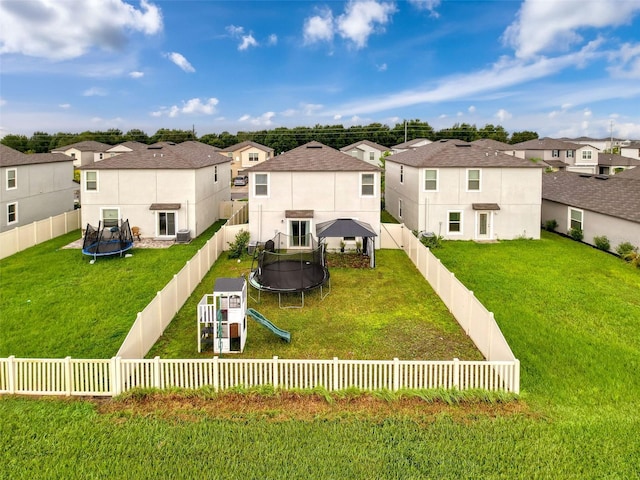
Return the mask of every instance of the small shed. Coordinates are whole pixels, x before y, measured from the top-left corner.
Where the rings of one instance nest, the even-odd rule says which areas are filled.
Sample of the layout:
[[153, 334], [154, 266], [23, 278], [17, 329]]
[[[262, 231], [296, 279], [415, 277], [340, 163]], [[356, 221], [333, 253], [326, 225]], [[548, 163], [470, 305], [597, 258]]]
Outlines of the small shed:
[[198, 325], [199, 329], [198, 342], [198, 352], [202, 351], [203, 347], [211, 345], [214, 353], [241, 353], [245, 346], [247, 335], [247, 322], [246, 318], [247, 306], [247, 284], [245, 278], [218, 278], [215, 283], [213, 294], [206, 294], [198, 304]]
[[362, 238], [362, 254], [370, 256], [370, 267], [375, 268], [375, 238], [377, 234], [369, 224], [355, 219], [345, 218], [341, 218], [325, 222], [319, 223], [316, 227], [316, 235], [321, 242], [323, 238], [334, 237], [340, 237], [344, 242], [348, 239]]

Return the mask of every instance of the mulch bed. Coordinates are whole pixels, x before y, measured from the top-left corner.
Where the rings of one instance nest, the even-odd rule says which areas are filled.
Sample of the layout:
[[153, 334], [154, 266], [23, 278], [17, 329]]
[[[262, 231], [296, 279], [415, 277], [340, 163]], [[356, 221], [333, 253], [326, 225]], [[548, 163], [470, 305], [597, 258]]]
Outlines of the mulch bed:
[[370, 257], [357, 253], [327, 253], [327, 264], [329, 268], [370, 268]]

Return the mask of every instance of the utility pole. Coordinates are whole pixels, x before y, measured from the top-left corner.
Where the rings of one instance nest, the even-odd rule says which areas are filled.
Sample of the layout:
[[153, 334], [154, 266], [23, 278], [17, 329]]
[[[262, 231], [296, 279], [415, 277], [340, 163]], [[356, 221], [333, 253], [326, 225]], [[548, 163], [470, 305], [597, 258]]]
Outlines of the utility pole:
[[614, 153], [613, 142], [613, 121], [611, 118], [610, 123], [610, 150], [612, 154]]
[[404, 140], [405, 144], [407, 141], [407, 122], [405, 119], [405, 125]]

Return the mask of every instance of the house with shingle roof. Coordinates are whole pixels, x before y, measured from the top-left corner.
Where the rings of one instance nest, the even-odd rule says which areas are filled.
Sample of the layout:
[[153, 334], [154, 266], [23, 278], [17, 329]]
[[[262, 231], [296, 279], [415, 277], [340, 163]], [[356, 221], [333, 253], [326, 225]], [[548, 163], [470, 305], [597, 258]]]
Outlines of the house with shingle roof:
[[431, 233], [452, 240], [485, 240], [514, 239], [522, 236], [538, 239], [540, 235], [541, 176], [543, 167], [537, 163], [474, 144], [458, 140], [441, 140], [428, 145], [388, 157], [385, 164], [385, 209], [412, 230]]
[[106, 155], [102, 157], [109, 158], [118, 155], [122, 153], [127, 153], [136, 150], [142, 150], [147, 148], [146, 144], [136, 141], [127, 141], [111, 147], [106, 150]]
[[244, 141], [231, 146], [219, 150], [221, 154], [229, 157], [232, 161], [231, 165], [232, 173], [232, 178], [244, 172], [244, 170], [263, 162], [273, 157], [274, 153], [274, 149], [252, 141]]
[[596, 174], [597, 170], [599, 149], [591, 145], [575, 143], [545, 137], [540, 139], [534, 139], [516, 144], [512, 146], [517, 156], [528, 159], [538, 159], [543, 161], [554, 168], [564, 169], [575, 172]]
[[89, 141], [83, 141], [53, 149], [51, 153], [61, 153], [71, 157], [74, 159], [74, 167], [78, 168], [78, 167], [91, 164], [106, 157], [106, 151], [114, 146], [91, 140]]
[[422, 138], [417, 138], [392, 146], [391, 149], [394, 154], [399, 153], [416, 148], [422, 146], [432, 143], [432, 141], [428, 139]]
[[[516, 157], [516, 152], [511, 144], [504, 143], [493, 139], [484, 138], [482, 139], [478, 139], [470, 143], [478, 145], [482, 147], [491, 149], [511, 155]], [[520, 158], [524, 158], [523, 152], [517, 152], [521, 154]]]
[[230, 161], [228, 157], [219, 154], [216, 148], [197, 141], [188, 141], [181, 143], [161, 142], [114, 156], [81, 168], [82, 223], [96, 226], [100, 222], [107, 224], [116, 222], [120, 219], [129, 219], [130, 225], [140, 227], [143, 236], [164, 239], [175, 238], [178, 231], [188, 231], [192, 237], [198, 236], [218, 219], [220, 202], [230, 200]]
[[[265, 242], [280, 232], [288, 235], [291, 243], [287, 248], [303, 247], [306, 234], [315, 234], [317, 224], [340, 218], [350, 218], [369, 224], [375, 232], [380, 233], [380, 191], [381, 169], [316, 141], [313, 141], [276, 156], [245, 171], [249, 176], [249, 228], [252, 241]], [[329, 239], [329, 248], [336, 248], [340, 239]]]
[[621, 242], [629, 242], [636, 246], [640, 246], [640, 176], [627, 175], [637, 169], [632, 169], [614, 176], [581, 174], [570, 172], [561, 172], [545, 173], [542, 178], [542, 223], [554, 219], [558, 224], [557, 230], [562, 233], [567, 233], [573, 228], [579, 228], [584, 233], [583, 242], [595, 245], [594, 236], [607, 236], [613, 251]]
[[390, 149], [369, 140], [362, 140], [344, 147], [340, 149], [341, 152], [346, 153], [354, 157], [367, 162], [375, 166], [381, 166], [380, 158], [387, 152], [390, 152]]
[[638, 159], [640, 160], [640, 141], [626, 141], [621, 143], [620, 144], [620, 154], [623, 156]]
[[0, 232], [2, 232], [37, 221], [45, 219], [74, 209], [74, 198], [78, 185], [73, 182], [73, 159], [60, 153], [41, 153], [28, 155], [4, 145], [0, 144], [0, 211]]
[[614, 175], [627, 169], [632, 169], [640, 166], [640, 160], [611, 153], [604, 153], [600, 152], [598, 155], [598, 173], [602, 175]]

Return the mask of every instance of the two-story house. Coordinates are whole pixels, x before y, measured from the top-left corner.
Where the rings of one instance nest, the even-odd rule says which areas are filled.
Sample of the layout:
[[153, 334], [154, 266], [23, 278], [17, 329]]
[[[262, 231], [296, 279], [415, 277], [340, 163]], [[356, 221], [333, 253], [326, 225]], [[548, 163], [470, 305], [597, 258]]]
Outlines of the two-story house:
[[362, 140], [344, 147], [340, 149], [341, 152], [346, 153], [354, 157], [367, 162], [375, 166], [381, 166], [381, 158], [386, 152], [390, 152], [390, 149], [369, 140]]
[[[303, 247], [308, 234], [314, 234], [319, 223], [344, 218], [354, 219], [368, 224], [376, 234], [380, 235], [380, 168], [317, 142], [313, 141], [279, 155], [246, 170], [250, 177], [249, 185], [249, 228], [252, 241], [265, 242], [281, 232], [289, 236], [290, 248]], [[329, 248], [337, 248], [340, 238], [327, 239]]]
[[106, 152], [113, 146], [104, 143], [91, 140], [92, 141], [83, 141], [53, 149], [51, 153], [61, 153], [73, 158], [73, 164], [75, 168], [82, 166], [89, 165], [97, 161], [102, 160], [108, 156]]
[[620, 143], [619, 149], [622, 156], [628, 157], [640, 160], [640, 141], [625, 141]]
[[385, 186], [386, 210], [412, 230], [438, 235], [450, 240], [493, 240], [523, 237], [539, 239], [540, 232], [541, 177], [542, 167], [533, 162], [459, 140], [442, 140], [425, 146], [391, 156], [386, 159]]
[[187, 141], [182, 143], [162, 142], [115, 156], [81, 168], [82, 174], [82, 223], [96, 225], [100, 222], [104, 224], [114, 223], [121, 219], [129, 219], [131, 225], [140, 227], [143, 236], [165, 239], [175, 238], [179, 231], [188, 231], [191, 236], [198, 236], [219, 218], [219, 203], [230, 199], [230, 159], [218, 153], [216, 148], [197, 141]]
[[432, 141], [428, 139], [422, 138], [417, 138], [392, 146], [391, 149], [393, 154], [399, 153], [432, 143]]
[[636, 159], [615, 154], [609, 153], [604, 153], [600, 152], [598, 155], [598, 174], [605, 175], [614, 175], [627, 169], [635, 168], [640, 166], [640, 159]]
[[52, 154], [44, 153], [27, 155], [4, 145], [0, 144], [0, 179], [2, 183], [0, 187], [0, 232], [54, 216], [74, 209], [74, 193], [79, 186], [73, 182], [73, 159], [62, 154]]
[[231, 172], [232, 178], [241, 174], [243, 174], [244, 170], [251, 167], [259, 164], [273, 157], [274, 155], [274, 149], [252, 141], [244, 141], [231, 146], [219, 150], [219, 153], [226, 156], [231, 160]]
[[535, 139], [512, 145], [518, 157], [529, 159], [538, 159], [555, 168], [581, 173], [586, 173], [595, 174], [597, 171], [599, 150], [594, 146], [575, 143], [545, 137], [540, 139]]

